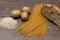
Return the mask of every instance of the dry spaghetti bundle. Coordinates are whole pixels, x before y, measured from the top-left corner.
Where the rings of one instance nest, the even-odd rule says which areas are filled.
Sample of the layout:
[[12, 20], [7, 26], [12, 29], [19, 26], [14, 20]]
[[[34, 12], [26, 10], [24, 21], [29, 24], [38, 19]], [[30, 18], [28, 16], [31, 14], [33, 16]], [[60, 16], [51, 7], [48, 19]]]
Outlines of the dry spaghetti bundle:
[[35, 36], [42, 37], [46, 35], [47, 30], [48, 26], [48, 22], [46, 18], [42, 15], [41, 10], [45, 5], [46, 4], [37, 4], [34, 8], [32, 13], [28, 21], [22, 24], [16, 31], [16, 33], [20, 33], [19, 32], [23, 34], [25, 36], [33, 36], [34, 35]]

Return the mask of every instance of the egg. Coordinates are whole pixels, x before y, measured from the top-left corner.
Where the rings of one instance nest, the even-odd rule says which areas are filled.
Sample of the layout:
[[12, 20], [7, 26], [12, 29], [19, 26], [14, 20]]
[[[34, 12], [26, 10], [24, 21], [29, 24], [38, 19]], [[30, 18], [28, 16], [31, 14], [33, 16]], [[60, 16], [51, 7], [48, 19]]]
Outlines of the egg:
[[21, 17], [22, 20], [28, 20], [29, 16], [27, 12], [22, 12]]
[[12, 11], [11, 12], [11, 16], [14, 17], [19, 17], [21, 14], [20, 10], [14, 10]]
[[30, 8], [26, 6], [22, 8], [22, 11], [25, 12], [30, 12]]

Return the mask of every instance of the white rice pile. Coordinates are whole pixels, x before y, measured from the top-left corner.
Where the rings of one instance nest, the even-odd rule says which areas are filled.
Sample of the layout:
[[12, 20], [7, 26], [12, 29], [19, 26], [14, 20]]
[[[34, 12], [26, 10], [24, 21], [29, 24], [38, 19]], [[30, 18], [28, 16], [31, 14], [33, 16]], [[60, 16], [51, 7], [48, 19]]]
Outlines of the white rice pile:
[[17, 21], [10, 17], [4, 17], [6, 18], [2, 18], [1, 22], [0, 20], [0, 25], [4, 27], [5, 28], [11, 29], [15, 29], [17, 25]]

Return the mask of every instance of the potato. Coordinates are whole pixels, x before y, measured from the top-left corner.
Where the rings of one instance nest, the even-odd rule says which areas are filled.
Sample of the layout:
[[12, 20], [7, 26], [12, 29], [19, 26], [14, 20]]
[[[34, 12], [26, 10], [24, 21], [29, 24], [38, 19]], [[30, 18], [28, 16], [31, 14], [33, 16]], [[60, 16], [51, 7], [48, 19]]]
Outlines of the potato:
[[21, 17], [22, 20], [28, 20], [28, 18], [29, 16], [27, 12], [22, 12]]
[[20, 10], [14, 10], [12, 11], [11, 12], [11, 16], [14, 17], [19, 17], [21, 14]]
[[30, 12], [30, 8], [26, 6], [27, 7], [23, 7], [22, 10], [24, 12]]

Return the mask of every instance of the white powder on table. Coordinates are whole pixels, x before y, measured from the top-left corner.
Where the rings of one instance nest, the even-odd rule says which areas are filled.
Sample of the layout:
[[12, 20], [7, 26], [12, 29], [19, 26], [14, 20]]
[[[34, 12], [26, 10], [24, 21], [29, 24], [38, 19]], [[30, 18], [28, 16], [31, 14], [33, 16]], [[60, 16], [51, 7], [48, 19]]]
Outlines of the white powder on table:
[[4, 17], [6, 18], [2, 18], [0, 22], [0, 25], [4, 27], [5, 28], [11, 29], [15, 29], [17, 25], [17, 21], [15, 20], [11, 17]]

